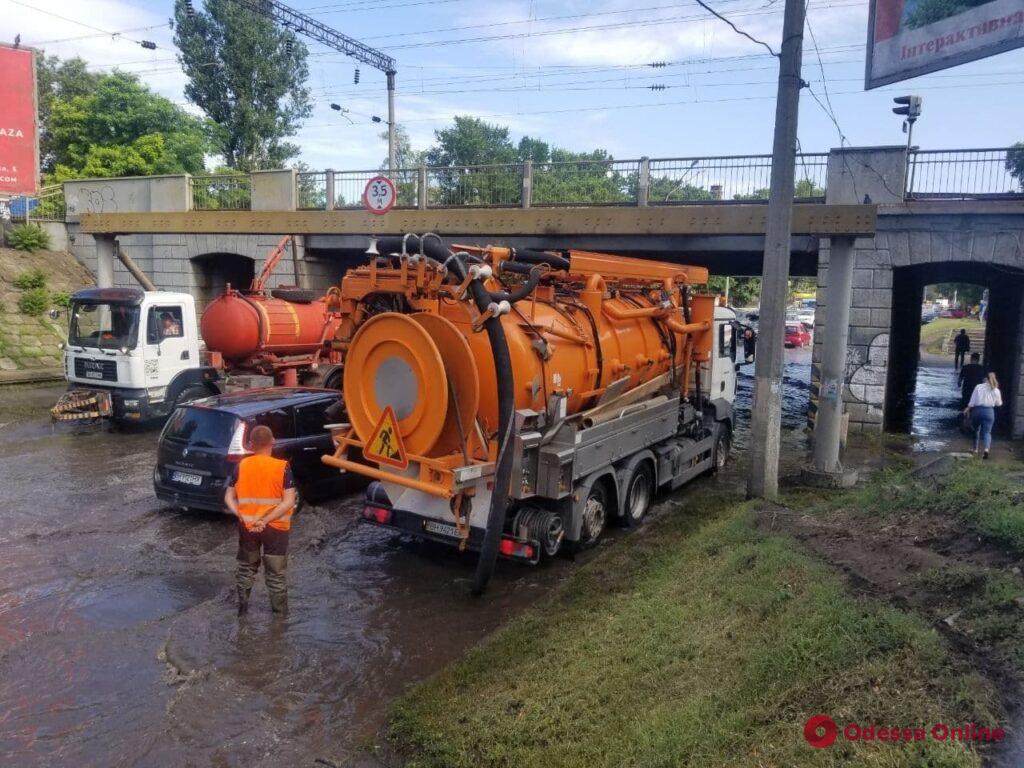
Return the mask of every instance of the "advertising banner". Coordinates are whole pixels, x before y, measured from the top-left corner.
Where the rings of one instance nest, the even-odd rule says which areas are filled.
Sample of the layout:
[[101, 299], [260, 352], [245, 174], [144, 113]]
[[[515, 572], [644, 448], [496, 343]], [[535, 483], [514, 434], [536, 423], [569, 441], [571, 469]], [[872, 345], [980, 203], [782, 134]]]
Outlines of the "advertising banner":
[[870, 89], [983, 58], [1024, 45], [1024, 0], [870, 0], [865, 89]]
[[30, 194], [37, 193], [38, 167], [38, 131], [34, 50], [0, 45], [0, 196]]

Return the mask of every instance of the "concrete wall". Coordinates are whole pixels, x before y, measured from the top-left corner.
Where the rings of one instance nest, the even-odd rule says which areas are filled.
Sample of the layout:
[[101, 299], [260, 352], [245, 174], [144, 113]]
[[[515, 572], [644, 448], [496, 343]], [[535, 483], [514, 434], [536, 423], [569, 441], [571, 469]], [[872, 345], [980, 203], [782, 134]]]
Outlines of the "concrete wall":
[[[252, 259], [256, 274], [281, 238], [276, 235], [140, 235], [124, 236], [118, 239], [121, 250], [133, 259], [160, 289], [189, 291], [199, 297], [208, 289], [208, 267], [215, 259], [205, 258], [221, 254], [234, 254]], [[191, 206], [190, 177], [186, 175], [83, 180], [64, 183], [67, 206], [67, 239], [69, 250], [94, 274], [96, 269], [95, 243], [91, 236], [80, 232], [79, 222], [81, 213], [169, 211], [188, 211]], [[295, 210], [295, 171], [287, 170], [252, 173], [252, 209], [257, 210]], [[295, 284], [295, 269], [290, 246], [269, 281], [271, 287]], [[128, 286], [136, 283], [119, 261], [115, 263], [115, 284]], [[300, 281], [304, 281], [306, 270], [303, 263], [304, 248], [300, 240], [297, 250]], [[313, 287], [318, 287], [317, 271], [313, 270]]]
[[[894, 371], [905, 373], [908, 362], [916, 366], [916, 349], [897, 349], [890, 343], [893, 327], [918, 322], [920, 302], [919, 286], [936, 282], [998, 282], [992, 271], [1003, 267], [1006, 275], [1024, 269], [1024, 215], [1006, 213], [985, 204], [960, 203], [957, 214], [937, 207], [932, 215], [926, 205], [906, 205], [903, 199], [903, 181], [905, 177], [905, 150], [901, 147], [833, 150], [829, 158], [827, 188], [828, 203], [876, 202], [880, 207], [876, 236], [856, 240], [844, 398], [852, 431], [881, 431], [885, 425], [887, 406], [901, 393], [893, 391]], [[812, 394], [819, 383], [830, 247], [823, 239], [819, 255], [816, 325], [812, 372]], [[1010, 418], [1015, 436], [1024, 436], [1024, 356], [1018, 348], [1016, 361], [997, 360], [1014, 372], [1006, 388], [1015, 393]], [[913, 276], [899, 295], [893, 294], [894, 276], [912, 268]], [[1015, 303], [1007, 307], [1024, 332], [1024, 311]]]

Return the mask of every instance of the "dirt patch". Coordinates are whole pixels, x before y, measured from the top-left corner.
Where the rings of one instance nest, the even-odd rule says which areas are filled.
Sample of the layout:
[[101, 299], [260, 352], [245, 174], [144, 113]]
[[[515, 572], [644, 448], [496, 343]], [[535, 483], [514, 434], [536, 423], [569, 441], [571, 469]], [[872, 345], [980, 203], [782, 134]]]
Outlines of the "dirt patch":
[[965, 527], [964, 522], [944, 512], [895, 512], [884, 517], [865, 516], [862, 511], [837, 509], [807, 513], [770, 504], [759, 511], [757, 524], [760, 533], [791, 536], [844, 575], [853, 590], [889, 601], [900, 608], [922, 615], [947, 639], [957, 655], [994, 683], [1007, 716], [1008, 741], [985, 761], [991, 766], [1018, 766], [1024, 764], [1024, 648], [1019, 639], [1024, 628], [1024, 589], [1020, 559]]

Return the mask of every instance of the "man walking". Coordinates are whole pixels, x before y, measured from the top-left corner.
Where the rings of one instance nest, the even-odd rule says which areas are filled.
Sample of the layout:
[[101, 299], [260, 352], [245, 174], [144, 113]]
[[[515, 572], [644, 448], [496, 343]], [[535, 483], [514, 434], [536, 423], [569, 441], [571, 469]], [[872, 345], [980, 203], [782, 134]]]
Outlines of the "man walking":
[[296, 498], [293, 476], [287, 461], [272, 458], [274, 435], [267, 426], [258, 426], [253, 429], [250, 440], [253, 453], [239, 463], [236, 475], [225, 494], [226, 505], [238, 518], [239, 543], [236, 582], [238, 593], [238, 612], [240, 616], [247, 612], [250, 594], [258, 572], [261, 556], [265, 569], [265, 579], [273, 612], [282, 615], [287, 613], [288, 606], [286, 574], [290, 521]]
[[959, 332], [955, 337], [954, 342], [955, 353], [954, 362], [954, 370], [960, 368], [964, 363], [966, 359], [966, 353], [970, 351], [971, 343], [965, 329], [961, 328]]
[[984, 367], [980, 363], [980, 353], [976, 352], [970, 354], [970, 362], [962, 366], [958, 375], [958, 382], [961, 388], [961, 409], [966, 408], [975, 387], [986, 379], [986, 372]]

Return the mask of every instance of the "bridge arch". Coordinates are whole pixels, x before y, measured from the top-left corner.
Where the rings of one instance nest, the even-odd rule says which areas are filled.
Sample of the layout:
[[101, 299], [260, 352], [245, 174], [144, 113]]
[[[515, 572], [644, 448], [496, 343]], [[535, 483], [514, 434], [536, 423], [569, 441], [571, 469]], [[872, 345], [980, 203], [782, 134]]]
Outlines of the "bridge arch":
[[189, 261], [193, 277], [194, 292], [197, 303], [197, 310], [200, 314], [209, 303], [223, 293], [228, 285], [236, 288], [247, 289], [255, 277], [255, 260], [251, 257], [235, 253], [216, 252], [203, 254], [191, 257]]

